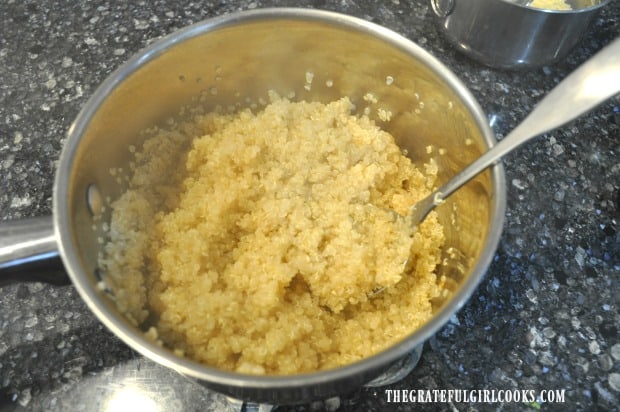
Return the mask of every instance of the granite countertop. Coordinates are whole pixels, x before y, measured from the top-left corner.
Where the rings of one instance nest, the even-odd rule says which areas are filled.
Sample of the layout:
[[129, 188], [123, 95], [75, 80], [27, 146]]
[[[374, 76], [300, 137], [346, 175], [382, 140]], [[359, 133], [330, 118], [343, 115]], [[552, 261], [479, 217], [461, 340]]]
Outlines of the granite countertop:
[[[410, 410], [414, 407], [426, 410], [618, 410], [620, 399], [620, 228], [620, 99], [615, 97], [586, 116], [523, 147], [505, 159], [508, 190], [508, 208], [502, 238], [490, 268], [471, 300], [427, 343], [417, 369], [388, 389], [565, 389], [565, 404], [388, 404], [384, 388], [361, 389], [331, 402], [277, 408], [287, 410]], [[499, 71], [482, 66], [457, 53], [438, 32], [427, 0], [396, 0], [377, 2], [366, 0], [262, 1], [146, 1], [94, 0], [86, 2], [54, 0], [38, 1], [1, 1], [0, 6], [0, 213], [1, 220], [51, 214], [53, 175], [68, 127], [85, 101], [109, 73], [154, 39], [202, 19], [238, 10], [279, 5], [319, 8], [342, 12], [377, 22], [417, 42], [453, 69], [477, 97], [497, 135], [504, 135], [562, 78], [620, 33], [620, 1], [612, 2], [605, 8], [582, 43], [565, 60], [550, 67], [521, 72]], [[165, 411], [229, 411], [225, 397], [188, 382], [185, 378], [137, 354], [108, 331], [91, 313], [73, 288], [31, 282], [0, 287], [0, 410], [121, 410], [118, 406]], [[143, 389], [135, 404], [123, 397], [123, 390], [133, 385]]]

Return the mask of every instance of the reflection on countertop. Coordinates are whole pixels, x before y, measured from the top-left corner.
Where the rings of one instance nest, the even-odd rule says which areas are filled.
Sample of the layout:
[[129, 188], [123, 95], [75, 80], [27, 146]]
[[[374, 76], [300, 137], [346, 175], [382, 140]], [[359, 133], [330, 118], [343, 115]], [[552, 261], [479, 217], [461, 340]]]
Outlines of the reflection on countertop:
[[[402, 381], [385, 388], [362, 388], [335, 401], [276, 408], [280, 411], [339, 410], [345, 411], [418, 410], [617, 410], [620, 399], [620, 238], [618, 223], [620, 216], [620, 98], [615, 98], [578, 120], [527, 145], [505, 159], [508, 188], [508, 208], [502, 240], [487, 275], [471, 299], [426, 345], [418, 367]], [[603, 11], [582, 43], [562, 63], [529, 71], [499, 71], [482, 66], [457, 53], [437, 32], [427, 0], [395, 0], [379, 2], [365, 0], [253, 1], [156, 1], [132, 3], [114, 0], [1, 2], [0, 9], [0, 204], [2, 220], [51, 214], [53, 174], [67, 128], [88, 97], [110, 72], [152, 40], [202, 19], [238, 10], [278, 5], [329, 9], [361, 17], [386, 26], [420, 44], [455, 71], [479, 101], [500, 138], [513, 128], [543, 95], [574, 68], [620, 34], [620, 2], [611, 2]], [[59, 287], [30, 282], [0, 288], [0, 410], [93, 411], [131, 410], [152, 411], [231, 411], [228, 400], [133, 352], [99, 323], [71, 286]], [[540, 400], [509, 404], [389, 403], [384, 389], [565, 390], [565, 404], [540, 404]]]

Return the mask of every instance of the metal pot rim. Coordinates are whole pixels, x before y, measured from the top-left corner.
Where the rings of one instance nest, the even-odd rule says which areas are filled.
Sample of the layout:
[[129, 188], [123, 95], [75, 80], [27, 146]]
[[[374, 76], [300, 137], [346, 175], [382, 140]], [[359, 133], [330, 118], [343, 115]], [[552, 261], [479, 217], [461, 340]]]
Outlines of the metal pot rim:
[[526, 5], [514, 2], [514, 0], [496, 0], [501, 2], [506, 3], [513, 6], [530, 10], [534, 12], [538, 12], [552, 14], [576, 14], [584, 12], [592, 11], [600, 8], [604, 6], [612, 0], [601, 0], [596, 3], [589, 6], [576, 8], [577, 9], [565, 10], [547, 9], [536, 7]]

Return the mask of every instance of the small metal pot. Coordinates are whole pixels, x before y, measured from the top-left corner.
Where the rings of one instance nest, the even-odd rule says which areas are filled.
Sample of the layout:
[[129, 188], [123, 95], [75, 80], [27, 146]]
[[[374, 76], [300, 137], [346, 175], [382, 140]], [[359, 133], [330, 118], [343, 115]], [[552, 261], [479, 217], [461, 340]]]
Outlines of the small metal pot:
[[528, 2], [524, 0], [430, 0], [431, 7], [438, 18], [439, 27], [447, 39], [460, 51], [472, 58], [488, 66], [507, 69], [540, 67], [557, 61], [565, 57], [582, 38], [591, 22], [600, 10], [609, 0], [567, 0], [574, 9], [569, 11], [547, 10], [527, 6]]
[[[484, 114], [465, 86], [444, 65], [410, 41], [389, 30], [363, 20], [330, 12], [296, 9], [267, 9], [226, 15], [190, 26], [155, 42], [114, 72], [94, 93], [72, 124], [60, 159], [53, 192], [53, 217], [23, 222], [8, 222], [0, 226], [0, 268], [16, 273], [24, 262], [48, 261], [60, 256], [74, 286], [95, 315], [117, 336], [140, 353], [215, 390], [239, 399], [276, 404], [306, 402], [349, 392], [370, 381], [428, 339], [466, 302], [488, 267], [500, 238], [505, 210], [506, 191], [502, 166], [497, 164], [471, 182], [436, 210], [446, 228], [446, 252], [439, 273], [452, 288], [452, 296], [437, 304], [436, 314], [429, 322], [392, 347], [359, 362], [332, 370], [289, 376], [254, 376], [222, 371], [176, 356], [172, 351], [151, 342], [118, 311], [111, 298], [98, 287], [101, 277], [97, 262], [105, 232], [100, 226], [109, 220], [109, 208], [105, 209], [106, 199], [118, 197], [122, 189], [109, 170], [128, 167], [131, 158], [128, 148], [142, 144], [141, 130], [160, 124], [201, 93], [205, 106], [240, 106], [266, 99], [270, 88], [285, 96], [295, 95], [295, 100], [331, 101], [346, 94], [363, 110], [365, 93], [373, 92], [382, 108], [392, 112], [392, 121], [381, 123], [419, 165], [433, 158], [439, 167], [439, 182], [446, 180], [496, 142]], [[307, 72], [314, 74], [309, 88]], [[429, 154], [429, 146], [437, 148]]]

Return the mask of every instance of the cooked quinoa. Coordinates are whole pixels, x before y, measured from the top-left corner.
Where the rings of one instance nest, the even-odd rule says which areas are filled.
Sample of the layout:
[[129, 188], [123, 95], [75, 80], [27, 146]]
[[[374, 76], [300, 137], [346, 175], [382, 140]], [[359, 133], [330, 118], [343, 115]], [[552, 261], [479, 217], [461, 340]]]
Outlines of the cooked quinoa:
[[378, 128], [370, 118], [353, 115], [353, 106], [348, 97], [328, 104], [290, 101], [272, 96], [272, 102], [256, 114], [248, 109], [232, 115], [217, 111], [198, 115], [167, 130], [157, 130], [136, 153], [129, 188], [113, 205], [110, 235], [101, 263], [119, 308], [131, 321], [147, 330], [147, 335], [188, 358], [222, 369], [244, 373], [280, 375], [329, 369], [365, 358], [406, 337], [431, 317], [433, 300], [445, 292], [434, 272], [445, 236], [433, 212], [413, 234], [403, 218], [409, 206], [430, 192], [437, 172], [431, 164], [419, 171], [396, 145], [392, 136]]
[[528, 4], [533, 7], [550, 10], [572, 10], [571, 5], [564, 0], [533, 0]]

